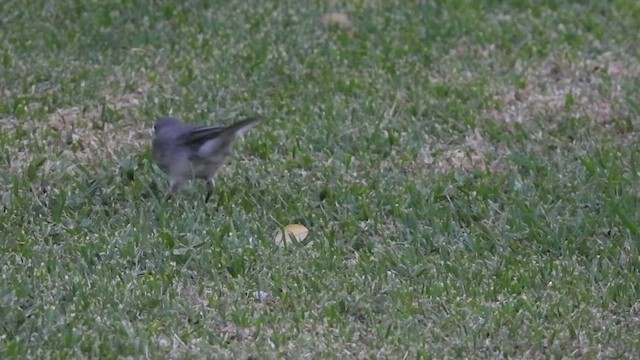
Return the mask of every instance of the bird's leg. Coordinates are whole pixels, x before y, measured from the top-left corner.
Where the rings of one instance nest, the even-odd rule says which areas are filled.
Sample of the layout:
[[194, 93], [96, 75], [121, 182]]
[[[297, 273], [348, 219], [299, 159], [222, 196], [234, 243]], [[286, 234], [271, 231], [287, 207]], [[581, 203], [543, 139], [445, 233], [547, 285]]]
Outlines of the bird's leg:
[[214, 185], [214, 181], [213, 179], [209, 179], [206, 183], [207, 192], [205, 200], [205, 203], [207, 203], [211, 197], [213, 193]]
[[177, 195], [184, 182], [176, 179], [171, 179], [170, 182], [170, 190], [168, 194], [167, 195], [167, 200]]

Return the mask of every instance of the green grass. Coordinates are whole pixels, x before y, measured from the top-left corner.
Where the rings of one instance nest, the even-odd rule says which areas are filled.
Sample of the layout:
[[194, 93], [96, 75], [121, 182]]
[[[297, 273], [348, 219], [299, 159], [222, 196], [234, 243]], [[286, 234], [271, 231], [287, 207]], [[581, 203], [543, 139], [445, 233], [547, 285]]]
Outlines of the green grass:
[[[639, 4], [635, 1], [454, 1], [439, 5], [425, 1], [334, 1], [330, 2], [226, 1], [104, 1], [38, 0], [29, 2], [5, 1], [0, 6], [0, 278], [0, 358], [385, 358], [635, 358], [640, 351], [640, 159], [637, 154], [640, 101]], [[217, 179], [214, 201], [204, 205], [204, 183], [190, 185], [175, 201], [163, 201], [168, 181], [152, 163], [150, 149], [152, 124], [158, 116], [171, 114], [199, 124], [225, 123], [254, 112], [268, 119], [237, 144], [234, 158]], [[310, 228], [310, 244], [281, 248], [272, 243], [276, 228], [294, 222]], [[353, 23], [353, 33], [323, 28], [318, 18], [333, 10], [346, 13]], [[269, 294], [264, 302], [254, 299], [259, 290]]]

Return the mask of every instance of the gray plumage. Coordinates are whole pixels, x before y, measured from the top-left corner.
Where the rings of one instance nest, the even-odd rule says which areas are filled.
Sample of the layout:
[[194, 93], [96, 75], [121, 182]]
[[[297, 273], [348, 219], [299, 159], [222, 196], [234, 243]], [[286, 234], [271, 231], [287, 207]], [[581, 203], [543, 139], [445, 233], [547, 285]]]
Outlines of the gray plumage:
[[158, 120], [154, 126], [155, 134], [152, 144], [153, 159], [160, 169], [170, 178], [170, 192], [175, 195], [188, 180], [199, 179], [206, 181], [207, 187], [206, 202], [212, 195], [215, 175], [231, 156], [233, 144], [238, 137], [257, 124], [259, 118], [248, 118], [228, 126], [215, 127], [186, 124], [174, 117], [165, 117]]

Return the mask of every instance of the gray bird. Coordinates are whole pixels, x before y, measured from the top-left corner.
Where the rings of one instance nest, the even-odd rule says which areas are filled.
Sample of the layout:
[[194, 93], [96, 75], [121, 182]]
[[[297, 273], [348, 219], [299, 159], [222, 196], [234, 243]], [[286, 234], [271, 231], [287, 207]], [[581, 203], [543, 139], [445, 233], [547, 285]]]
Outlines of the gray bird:
[[174, 117], [165, 117], [158, 120], [154, 126], [155, 134], [152, 144], [152, 152], [154, 161], [163, 172], [168, 175], [170, 182], [170, 193], [175, 195], [186, 182], [195, 179], [200, 179], [206, 181], [207, 187], [207, 194], [205, 199], [207, 203], [213, 192], [214, 180], [217, 173], [231, 156], [232, 146], [236, 139], [252, 127], [256, 125], [259, 119], [253, 117], [244, 119], [232, 125], [217, 127], [186, 124]]

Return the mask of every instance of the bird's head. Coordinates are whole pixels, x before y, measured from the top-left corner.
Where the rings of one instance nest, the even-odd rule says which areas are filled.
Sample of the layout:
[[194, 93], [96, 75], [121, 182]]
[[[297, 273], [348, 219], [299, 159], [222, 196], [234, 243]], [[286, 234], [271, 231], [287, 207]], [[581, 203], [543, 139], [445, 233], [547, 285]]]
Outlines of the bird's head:
[[160, 119], [155, 123], [154, 127], [154, 131], [157, 133], [161, 131], [163, 130], [161, 129], [167, 128], [171, 126], [178, 126], [182, 124], [180, 120], [176, 118], [172, 117], [164, 117]]

